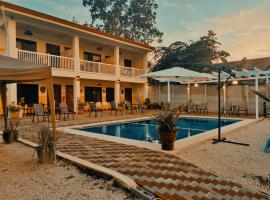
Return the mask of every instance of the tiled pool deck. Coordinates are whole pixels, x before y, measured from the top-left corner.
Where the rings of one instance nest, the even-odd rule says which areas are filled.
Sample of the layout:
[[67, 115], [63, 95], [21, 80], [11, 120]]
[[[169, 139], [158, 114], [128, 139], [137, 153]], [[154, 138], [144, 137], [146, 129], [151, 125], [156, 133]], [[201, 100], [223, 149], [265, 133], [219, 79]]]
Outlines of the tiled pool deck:
[[[151, 150], [139, 147], [82, 136], [78, 135], [62, 133], [59, 138], [57, 148], [60, 152], [95, 164], [115, 171], [127, 176], [133, 180], [140, 186], [154, 194], [161, 199], [269, 199], [269, 198], [250, 190], [243, 188], [238, 184], [225, 180], [194, 165], [176, 156], [158, 151]], [[56, 126], [61, 127], [74, 125], [108, 121], [149, 116], [153, 115], [153, 111], [147, 111], [142, 115], [131, 115], [127, 114], [115, 116], [111, 116], [106, 113], [104, 117], [90, 118], [85, 115], [76, 116], [75, 120], [58, 121]], [[24, 139], [33, 140], [32, 134], [35, 132], [35, 127], [30, 118], [22, 119], [20, 128], [24, 131], [20, 133]]]
[[131, 178], [140, 186], [154, 194], [161, 199], [255, 199], [267, 199], [269, 198], [260, 194], [242, 187], [238, 184], [225, 180], [194, 165], [178, 157], [165, 153], [128, 145], [77, 135], [63, 133], [59, 138], [57, 148], [61, 152], [113, 170], [125, 175]]

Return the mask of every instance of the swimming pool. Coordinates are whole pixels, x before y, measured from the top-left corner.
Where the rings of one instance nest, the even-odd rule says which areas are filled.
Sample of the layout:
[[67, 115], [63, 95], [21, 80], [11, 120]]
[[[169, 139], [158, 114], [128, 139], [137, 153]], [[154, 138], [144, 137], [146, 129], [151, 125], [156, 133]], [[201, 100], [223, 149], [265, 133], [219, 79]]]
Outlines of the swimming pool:
[[[135, 140], [144, 141], [159, 143], [157, 125], [157, 121], [152, 119], [147, 120], [141, 120], [122, 123], [117, 123], [107, 124], [95, 126], [86, 126], [74, 129], [78, 130], [83, 131], [90, 134], [93, 133], [106, 135], [118, 137], [131, 139]], [[202, 118], [180, 118], [177, 125], [178, 131], [177, 139], [175, 140], [180, 140], [189, 137], [208, 131], [212, 130], [217, 128], [218, 123], [218, 119]], [[221, 127], [226, 126], [240, 121], [241, 120], [227, 119], [221, 119]]]

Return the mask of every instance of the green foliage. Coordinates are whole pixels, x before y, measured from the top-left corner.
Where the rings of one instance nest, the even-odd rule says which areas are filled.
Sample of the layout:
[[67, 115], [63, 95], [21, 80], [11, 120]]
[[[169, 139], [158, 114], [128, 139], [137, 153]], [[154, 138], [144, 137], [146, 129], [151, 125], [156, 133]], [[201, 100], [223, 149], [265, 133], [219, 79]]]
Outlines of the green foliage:
[[155, 25], [158, 6], [155, 2], [155, 0], [83, 0], [83, 5], [89, 8], [91, 19], [90, 27], [96, 28], [112, 34], [121, 36], [130, 39], [136, 40], [140, 42], [146, 43], [150, 43], [156, 40], [156, 41], [161, 42], [162, 34]]
[[170, 133], [176, 130], [177, 130], [177, 124], [179, 116], [179, 113], [177, 108], [172, 108], [170, 104], [166, 104], [163, 108], [163, 109], [158, 112], [158, 113], [154, 115], [154, 118], [158, 121], [158, 125], [159, 131], [166, 133]]
[[[153, 71], [157, 71], [169, 68], [183, 65], [183, 63], [190, 64], [204, 64], [208, 65], [218, 61], [226, 62], [226, 58], [231, 55], [224, 50], [220, 50], [220, 44], [217, 39], [216, 34], [212, 31], [208, 31], [208, 35], [200, 37], [199, 41], [193, 41], [189, 44], [179, 41], [173, 43], [167, 47], [160, 47], [156, 49], [154, 59], [153, 57], [153, 62], [155, 66]], [[199, 71], [202, 69], [196, 69], [196, 67], [189, 67], [192, 70]]]

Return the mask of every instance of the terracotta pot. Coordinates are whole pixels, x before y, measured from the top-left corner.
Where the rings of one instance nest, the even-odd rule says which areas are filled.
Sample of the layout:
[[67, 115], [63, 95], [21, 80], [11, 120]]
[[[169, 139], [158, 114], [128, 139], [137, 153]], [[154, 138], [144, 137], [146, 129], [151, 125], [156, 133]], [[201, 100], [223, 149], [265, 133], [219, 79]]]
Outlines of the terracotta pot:
[[174, 131], [169, 133], [167, 132], [163, 132], [159, 130], [158, 132], [159, 138], [160, 141], [162, 146], [162, 150], [173, 150], [174, 148], [174, 142], [176, 141], [177, 131], [177, 130]]
[[5, 130], [4, 132], [3, 130], [3, 134], [2, 137], [5, 144], [9, 144], [13, 142], [13, 135], [11, 131], [9, 130]]
[[43, 149], [42, 147], [38, 146], [36, 150], [37, 150], [37, 154], [39, 163], [45, 164], [49, 164], [54, 162], [56, 157], [55, 152], [55, 147], [51, 147], [47, 149]]

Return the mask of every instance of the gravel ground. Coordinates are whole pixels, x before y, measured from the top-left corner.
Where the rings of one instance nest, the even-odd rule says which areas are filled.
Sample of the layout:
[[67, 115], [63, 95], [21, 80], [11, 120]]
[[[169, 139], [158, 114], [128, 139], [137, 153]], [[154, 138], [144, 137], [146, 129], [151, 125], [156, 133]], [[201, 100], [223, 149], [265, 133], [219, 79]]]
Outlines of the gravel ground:
[[7, 145], [2, 144], [1, 136], [0, 143], [0, 199], [11, 200], [37, 200], [50, 199], [54, 200], [63, 199], [79, 199], [77, 200], [90, 199], [97, 200], [104, 199], [108, 200], [137, 199], [132, 195], [113, 185], [113, 181], [97, 178], [83, 173], [75, 167], [63, 161], [57, 161], [57, 163], [52, 165], [44, 165], [38, 164], [36, 159], [34, 157], [34, 150], [19, 143], [14, 143]]
[[263, 149], [266, 139], [270, 137], [270, 122], [269, 118], [264, 120], [240, 129], [226, 135], [226, 138], [231, 141], [241, 142], [250, 144], [250, 146], [248, 147], [231, 144], [221, 143], [215, 145], [211, 144], [211, 141], [206, 141], [200, 144], [192, 146], [177, 153], [178, 156], [206, 170], [243, 185], [244, 186], [270, 194], [270, 153], [267, 154], [263, 153]]

